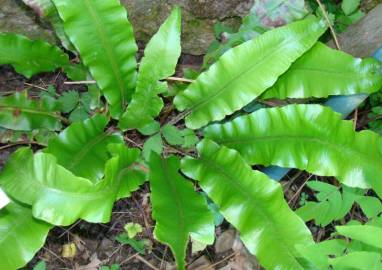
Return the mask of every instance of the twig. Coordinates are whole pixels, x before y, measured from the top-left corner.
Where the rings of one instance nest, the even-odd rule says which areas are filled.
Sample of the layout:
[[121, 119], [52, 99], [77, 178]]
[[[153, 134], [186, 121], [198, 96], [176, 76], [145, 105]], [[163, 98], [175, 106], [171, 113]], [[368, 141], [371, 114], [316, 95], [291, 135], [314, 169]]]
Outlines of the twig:
[[205, 270], [214, 269], [214, 267], [218, 265], [235, 256], [240, 252], [238, 251], [236, 251], [234, 252], [228, 256], [215, 263], [211, 265], [201, 269], [201, 270]]
[[46, 147], [47, 145], [45, 144], [33, 141], [24, 141], [22, 142], [17, 142], [0, 146], [0, 150], [3, 150], [14, 146], [23, 145], [29, 145], [27, 144], [42, 146], [42, 147]]
[[67, 229], [66, 229], [62, 227], [59, 228], [65, 231], [60, 235], [57, 237], [60, 238], [66, 234], [73, 234], [69, 231], [72, 229], [77, 226], [80, 222], [80, 220], [79, 220], [73, 224]]
[[[45, 92], [49, 92], [47, 89], [37, 85], [32, 84], [25, 82], [24, 83], [25, 85], [35, 88], [39, 89]], [[61, 96], [57, 93], [55, 93], [55, 96], [57, 97]]]
[[[96, 84], [96, 81], [94, 80], [83, 80], [81, 81], [68, 81], [64, 82], [64, 84], [69, 85], [86, 84]], [[194, 80], [186, 79], [187, 78], [173, 77], [168, 77], [164, 80], [173, 81], [177, 81], [181, 82], [190, 83], [194, 82]]]
[[172, 125], [174, 125], [191, 113], [191, 111], [187, 110], [184, 111], [180, 113], [175, 117], [168, 122], [167, 124]]
[[45, 91], [46, 91], [48, 90], [40, 86], [32, 84], [25, 82], [24, 83], [24, 84], [29, 86], [32, 87]]
[[158, 268], [153, 265], [145, 259], [138, 254], [134, 256], [136, 257], [136, 258], [151, 268], [155, 270], [159, 270]]
[[143, 148], [143, 146], [132, 140], [126, 136], [123, 138], [128, 142], [129, 142], [135, 146], [141, 149]]
[[49, 249], [45, 247], [42, 248], [50, 253], [59, 260], [66, 265], [66, 262], [62, 259], [61, 258], [60, 256], [59, 256], [55, 253]]
[[65, 81], [64, 84], [69, 85], [85, 84], [96, 84], [96, 81], [94, 80], [85, 80], [81, 81]]
[[358, 109], [357, 107], [354, 113], [354, 130], [358, 129], [357, 128], [358, 114]]
[[132, 255], [127, 258], [120, 263], [121, 266], [129, 261], [138, 255], [140, 254], [138, 253], [136, 253]]
[[322, 12], [324, 17], [327, 22], [332, 35], [334, 40], [334, 42], [338, 50], [341, 50], [340, 43], [339, 45], [338, 39], [336, 35], [335, 31], [331, 23], [327, 13], [324, 6], [323, 5], [320, 0], [316, 0]]
[[195, 81], [193, 80], [184, 78], [174, 77], [169, 77], [167, 78], [166, 79], [166, 80], [171, 81], [176, 81], [188, 83], [192, 83]]
[[288, 202], [288, 205], [294, 201], [295, 199], [300, 193], [304, 187], [305, 185], [308, 181], [313, 175], [311, 174], [299, 188], [296, 192]]
[[164, 260], [165, 262], [165, 257], [167, 253], [168, 247], [166, 246], [162, 257], [159, 269], [161, 270], [163, 266]]

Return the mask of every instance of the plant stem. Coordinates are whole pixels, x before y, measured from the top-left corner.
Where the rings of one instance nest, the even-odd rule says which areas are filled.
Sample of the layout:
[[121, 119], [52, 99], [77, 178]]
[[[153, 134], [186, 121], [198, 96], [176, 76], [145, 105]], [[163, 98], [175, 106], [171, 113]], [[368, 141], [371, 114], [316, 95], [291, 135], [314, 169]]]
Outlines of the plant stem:
[[339, 45], [338, 39], [336, 35], [335, 31], [331, 23], [325, 8], [321, 2], [320, 0], [316, 0], [319, 6], [322, 11], [324, 17], [327, 22], [332, 35], [334, 40], [334, 42], [338, 50], [341, 50], [340, 43]]

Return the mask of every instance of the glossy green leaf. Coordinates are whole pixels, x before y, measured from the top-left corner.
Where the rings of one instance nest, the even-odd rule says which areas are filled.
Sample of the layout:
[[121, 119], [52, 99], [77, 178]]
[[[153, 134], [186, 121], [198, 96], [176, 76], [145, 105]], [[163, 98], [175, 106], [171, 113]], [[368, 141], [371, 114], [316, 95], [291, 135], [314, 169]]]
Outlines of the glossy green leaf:
[[142, 153], [145, 160], [148, 161], [150, 156], [151, 152], [156, 152], [154, 153], [161, 154], [163, 151], [163, 143], [162, 138], [160, 133], [159, 133], [155, 135], [146, 140], [144, 144]]
[[226, 116], [245, 106], [276, 82], [277, 78], [289, 68], [292, 63], [306, 51], [312, 47], [317, 40], [326, 30], [324, 22], [312, 17], [302, 21], [296, 22], [267, 32], [259, 37], [238, 46], [225, 53], [222, 57], [185, 90], [176, 96], [174, 103], [179, 111], [187, 110], [186, 126], [195, 129], [199, 128], [214, 120], [221, 120]]
[[310, 188], [318, 192], [316, 195], [318, 202], [310, 201], [296, 211], [296, 212], [305, 222], [314, 219], [316, 224], [321, 226], [325, 226], [335, 220], [339, 220], [343, 218], [350, 210], [355, 200], [356, 195], [346, 190], [342, 193], [340, 192], [338, 187], [322, 182], [316, 181], [311, 181], [306, 185]]
[[382, 182], [379, 176], [382, 169], [382, 154], [377, 147], [382, 137], [375, 133], [370, 131], [355, 132], [353, 121], [343, 121], [340, 114], [333, 112], [330, 108], [319, 105], [290, 105], [279, 108], [261, 109], [249, 115], [239, 117], [227, 123], [211, 125], [205, 129], [205, 136], [212, 139], [218, 143], [237, 150], [249, 164], [275, 165], [288, 168], [298, 168], [320, 176], [334, 176], [341, 182], [351, 187], [367, 188], [372, 187], [382, 197]]
[[184, 139], [180, 130], [176, 127], [172, 125], [166, 124], [162, 129], [162, 133], [167, 142], [172, 145], [181, 145], [184, 143]]
[[83, 121], [89, 118], [89, 116], [85, 108], [81, 105], [80, 104], [77, 108], [70, 113], [69, 120], [72, 122], [78, 122]]
[[146, 125], [141, 128], [138, 129], [140, 133], [147, 136], [155, 134], [159, 132], [160, 132], [160, 123], [156, 121], [154, 121], [149, 124]]
[[357, 202], [365, 215], [369, 218], [373, 218], [382, 212], [382, 205], [380, 200], [375, 197], [363, 195], [364, 191], [352, 189], [345, 186], [339, 187], [322, 182], [316, 181], [311, 181], [306, 185], [310, 188], [318, 192], [315, 196], [318, 201], [309, 201], [300, 208], [295, 211], [305, 222], [315, 219], [315, 224], [322, 226], [326, 226], [333, 221], [342, 219], [351, 209], [354, 203]]
[[53, 27], [57, 37], [61, 40], [61, 44], [67, 49], [73, 51], [74, 49], [73, 45], [70, 42], [64, 31], [63, 23], [52, 1], [53, 0], [23, 0], [23, 2], [31, 8], [42, 18], [49, 21]]
[[46, 262], [42, 260], [38, 262], [33, 268], [33, 270], [46, 270]]
[[289, 207], [284, 197], [281, 185], [264, 174], [258, 171], [254, 171], [241, 157], [237, 151], [218, 145], [212, 141], [204, 139], [197, 147], [200, 157], [196, 159], [188, 157], [182, 160], [182, 172], [194, 179], [198, 180], [203, 191], [217, 204], [226, 220], [234, 226], [240, 232], [240, 236], [249, 251], [257, 257], [261, 265], [267, 269], [303, 269], [296, 257], [295, 245], [299, 244], [308, 245], [313, 244], [311, 233], [304, 223]]
[[341, 7], [345, 15], [349, 15], [356, 11], [360, 3], [360, 0], [343, 0], [341, 4]]
[[59, 130], [61, 127], [61, 117], [59, 112], [49, 107], [49, 104], [44, 103], [43, 100], [40, 101], [29, 99], [27, 91], [16, 92], [12, 95], [0, 97], [0, 126], [8, 129], [28, 131], [38, 129]]
[[332, 269], [335, 270], [378, 270], [382, 268], [381, 258], [381, 254], [374, 252], [352, 252], [341, 257], [335, 258], [331, 260]]
[[115, 157], [119, 157], [118, 163], [119, 169], [115, 171], [120, 179], [120, 185], [118, 189], [117, 197], [116, 200], [120, 199], [125, 198], [130, 196], [132, 192], [138, 190], [141, 185], [148, 179], [145, 167], [139, 162], [141, 151], [136, 148], [128, 148], [122, 144], [109, 144], [107, 148], [109, 152]]
[[79, 100], [79, 94], [77, 91], [73, 90], [69, 90], [62, 93], [58, 100], [60, 104], [61, 110], [65, 113], [71, 112], [71, 111], [75, 109], [75, 108], [78, 104]]
[[182, 137], [183, 135], [184, 142], [182, 146], [182, 147], [187, 148], [195, 146], [195, 145], [199, 140], [199, 139], [196, 134], [195, 134], [193, 130], [186, 128], [181, 131]]
[[57, 159], [57, 163], [72, 172], [74, 175], [86, 178], [94, 182], [99, 181], [104, 175], [104, 166], [109, 157], [107, 145], [111, 143], [123, 143], [123, 139], [120, 133], [114, 133], [110, 130], [104, 131], [106, 126], [108, 123], [108, 119], [103, 115], [95, 115], [93, 118], [85, 120], [84, 122], [77, 122], [72, 124], [60, 133], [57, 137], [50, 140], [47, 147], [43, 152], [53, 154]]
[[346, 226], [336, 226], [336, 229], [339, 234], [353, 239], [353, 240], [357, 240], [372, 246], [382, 249], [382, 228], [380, 227], [368, 225], [350, 225]]
[[[115, 238], [118, 242], [122, 244], [131, 246], [135, 251], [142, 255], [145, 255], [145, 248], [148, 243], [148, 241], [147, 239], [139, 240], [133, 239], [128, 237], [127, 233], [122, 233]], [[105, 270], [112, 270], [113, 268], [111, 269], [109, 268]], [[117, 270], [121, 269], [118, 266]]]
[[115, 118], [119, 118], [131, 96], [135, 87], [136, 67], [136, 62], [135, 55], [137, 51], [137, 46], [135, 42], [132, 27], [128, 20], [126, 11], [118, 0], [52, 0], [56, 7], [60, 16], [64, 22], [64, 29], [70, 40], [76, 48], [80, 55], [83, 62], [89, 69], [92, 76], [97, 82], [108, 102], [111, 115]]
[[152, 215], [156, 222], [154, 233], [157, 240], [161, 242], [169, 245], [176, 259], [178, 269], [185, 269], [185, 261], [186, 249], [189, 237], [205, 244], [212, 244], [214, 240], [214, 221], [212, 213], [208, 209], [206, 199], [201, 195], [196, 193], [191, 182], [189, 182], [179, 174], [179, 159], [174, 156], [165, 159], [161, 158], [158, 154], [152, 153], [150, 157], [150, 177], [151, 199], [153, 212]]
[[94, 184], [89, 180], [75, 175], [57, 163], [57, 158], [50, 154], [40, 152], [34, 155], [29, 148], [21, 148], [11, 155], [11, 156], [0, 175], [0, 184], [8, 194], [14, 198], [24, 203], [32, 206], [33, 216], [55, 225], [67, 226], [73, 223], [80, 218], [89, 222], [100, 223], [109, 222], [113, 205], [115, 200], [128, 196], [130, 192], [128, 182], [126, 178], [132, 165], [139, 153], [127, 153], [127, 158], [116, 155], [107, 161], [105, 167], [105, 179]]
[[9, 64], [13, 66], [17, 72], [29, 78], [38, 73], [53, 71], [58, 68], [69, 64], [69, 59], [67, 55], [61, 51], [58, 47], [41, 40], [31, 40], [24, 36], [15, 34], [5, 33], [0, 33], [0, 65]]
[[370, 196], [357, 196], [355, 200], [359, 205], [362, 210], [368, 218], [373, 218], [377, 216], [381, 213], [382, 213], [382, 204], [380, 200], [378, 198]]
[[170, 76], [175, 73], [176, 64], [181, 53], [180, 34], [181, 36], [181, 12], [179, 8], [175, 8], [147, 45], [144, 52], [144, 56], [141, 61], [137, 81], [137, 86], [131, 102], [120, 121], [119, 125], [122, 129], [133, 128], [140, 128], [152, 122], [155, 117], [158, 116], [163, 106], [163, 101], [158, 95], [160, 91], [160, 86], [158, 90], [158, 81]]
[[335, 50], [319, 42], [310, 50], [294, 62], [288, 71], [280, 77], [276, 83], [268, 90], [264, 94], [261, 98], [277, 98], [281, 99], [288, 98], [305, 98], [312, 97], [323, 98], [332, 95], [347, 95], [363, 93], [370, 93], [378, 91], [382, 86], [382, 67], [381, 63], [374, 59], [370, 58], [365, 59], [355, 58], [341, 51]]
[[328, 240], [313, 244], [314, 245], [297, 245], [296, 248], [301, 255], [308, 263], [309, 267], [306, 267], [306, 270], [318, 270], [329, 269], [329, 261], [328, 256], [342, 256], [347, 248], [347, 241], [340, 239], [331, 239], [333, 240]]
[[28, 263], [34, 256], [37, 251], [43, 246], [49, 231], [52, 227], [52, 225], [33, 218], [31, 209], [20, 205], [14, 202], [12, 202], [6, 207], [0, 210], [0, 269], [8, 270], [19, 269]]

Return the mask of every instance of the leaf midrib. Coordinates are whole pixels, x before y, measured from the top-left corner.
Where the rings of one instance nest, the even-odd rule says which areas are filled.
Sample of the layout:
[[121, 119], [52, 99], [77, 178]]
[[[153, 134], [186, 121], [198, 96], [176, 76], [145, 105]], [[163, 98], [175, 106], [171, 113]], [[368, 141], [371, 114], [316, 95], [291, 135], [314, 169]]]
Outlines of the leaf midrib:
[[[363, 159], [368, 161], [368, 163], [372, 162], [377, 169], [382, 167], [373, 159], [370, 159], [370, 154], [352, 148], [342, 144], [336, 144], [326, 140], [323, 140], [320, 138], [312, 136], [301, 136], [295, 135], [297, 136], [289, 135], [277, 135], [271, 136], [253, 137], [249, 138], [247, 137], [235, 139], [214, 139], [217, 143], [226, 145], [239, 144], [243, 144], [254, 143], [257, 141], [274, 141], [293, 140], [300, 141], [304, 140], [310, 142], [315, 142], [322, 145], [326, 145], [332, 148], [339, 149], [349, 153], [349, 155], [354, 157], [363, 156]], [[342, 151], [337, 151], [340, 152]]]
[[[287, 74], [288, 73], [292, 71], [300, 71], [315, 72], [320, 73], [335, 74], [335, 76], [350, 77], [351, 77], [353, 81], [355, 76], [361, 79], [370, 79], [374, 78], [376, 79], [380, 79], [380, 76], [376, 74], [364, 73], [361, 72], [356, 70], [349, 70], [343, 71], [336, 69], [332, 69], [326, 68], [328, 69], [314, 67], [316, 68], [308, 67], [293, 67], [293, 64], [288, 70]], [[362, 71], [364, 70], [363, 68]]]
[[73, 169], [76, 165], [80, 163], [80, 162], [84, 157], [86, 155], [90, 152], [93, 147], [108, 137], [110, 135], [106, 132], [103, 132], [97, 136], [93, 138], [85, 144], [85, 146], [81, 148], [81, 150], [77, 152], [77, 154], [71, 159], [70, 163], [66, 166], [68, 169], [69, 170], [73, 170]]
[[177, 188], [175, 184], [170, 180], [170, 175], [168, 169], [167, 160], [162, 158], [161, 159], [161, 163], [163, 170], [164, 178], [170, 187], [173, 194], [173, 197], [175, 201], [176, 207], [177, 205], [178, 222], [180, 230], [182, 236], [187, 235], [186, 227], [184, 221], [185, 219], [182, 205], [183, 205], [182, 201], [180, 198], [180, 193]]
[[[250, 193], [247, 188], [243, 186], [237, 181], [235, 181], [236, 177], [231, 175], [229, 172], [227, 174], [226, 169], [215, 163], [210, 162], [210, 161], [203, 157], [199, 157], [200, 160], [204, 161], [207, 165], [216, 169], [216, 171], [222, 175], [229, 181], [225, 182], [228, 183], [235, 188], [241, 192], [247, 198], [246, 202], [252, 202], [248, 205], [263, 205], [262, 201], [252, 197], [257, 197]], [[298, 261], [295, 258], [294, 254], [290, 251], [290, 247], [284, 240], [284, 238], [280, 238], [278, 233], [276, 236], [276, 241], [281, 242], [286, 254], [289, 254], [291, 258], [295, 261], [295, 263], [299, 265]], [[274, 224], [273, 219], [266, 211], [259, 207], [252, 211], [256, 212], [259, 211], [266, 219], [268, 224], [273, 227], [276, 232], [279, 230]], [[274, 235], [267, 233], [267, 237], [273, 238]], [[204, 181], [200, 181], [202, 186]]]
[[120, 107], [122, 111], [124, 109], [123, 108], [126, 104], [125, 96], [124, 94], [125, 88], [125, 84], [121, 76], [120, 69], [119, 71], [118, 65], [115, 61], [115, 55], [113, 49], [108, 45], [111, 45], [107, 41], [106, 35], [101, 22], [96, 11], [93, 6], [93, 4], [89, 3], [89, 0], [84, 0], [85, 5], [86, 7], [89, 11], [92, 18], [94, 22], [95, 28], [99, 35], [102, 46], [105, 50], [108, 56], [109, 63], [110, 63], [117, 82], [120, 94], [121, 102]]
[[25, 112], [33, 114], [37, 114], [49, 116], [53, 118], [60, 120], [61, 118], [62, 117], [54, 113], [51, 113], [49, 112], [36, 109], [22, 108], [24, 107], [14, 106], [0, 106], [0, 111], [3, 110], [9, 111], [11, 112], [16, 110], [20, 110], [20, 112]]

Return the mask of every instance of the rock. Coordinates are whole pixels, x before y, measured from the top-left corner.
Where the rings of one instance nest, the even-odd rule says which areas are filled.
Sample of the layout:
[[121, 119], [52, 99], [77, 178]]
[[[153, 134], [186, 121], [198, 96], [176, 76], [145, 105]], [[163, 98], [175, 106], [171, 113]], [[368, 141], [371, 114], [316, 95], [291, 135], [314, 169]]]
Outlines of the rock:
[[57, 40], [49, 25], [40, 21], [38, 17], [34, 12], [34, 11], [25, 6], [21, 0], [0, 0], [0, 32], [13, 32], [25, 35], [33, 39], [44, 39], [50, 42], [57, 42]]
[[206, 256], [202, 256], [200, 257], [189, 265], [187, 268], [187, 270], [199, 270], [208, 269], [213, 270], [212, 265], [211, 263]]
[[[130, 20], [135, 29], [136, 36], [139, 41], [147, 42], [154, 33], [156, 32], [160, 25], [170, 13], [171, 9], [177, 5], [182, 8], [183, 22], [183, 31], [182, 42], [183, 52], [188, 54], [199, 55], [204, 54], [210, 44], [214, 39], [213, 25], [219, 21], [235, 28], [239, 26], [241, 21], [241, 17], [245, 16], [249, 11], [253, 4], [253, 0], [121, 0], [128, 10]], [[52, 42], [56, 40], [49, 25], [40, 21], [35, 14], [24, 5], [21, 0], [0, 0], [0, 32], [15, 32], [29, 36], [31, 38], [39, 38], [46, 39]]]
[[216, 254], [217, 253], [222, 253], [232, 249], [236, 237], [236, 233], [235, 230], [231, 229], [230, 229], [226, 231], [225, 231], [218, 237], [217, 237], [215, 245], [214, 245]]
[[[382, 44], [382, 4], [380, 4], [372, 10], [361, 20], [357, 23], [349, 27], [345, 32], [338, 35], [338, 39], [342, 50], [354, 56], [359, 57], [367, 57], [373, 54]], [[328, 45], [334, 48], [335, 47], [333, 41], [329, 41]]]

